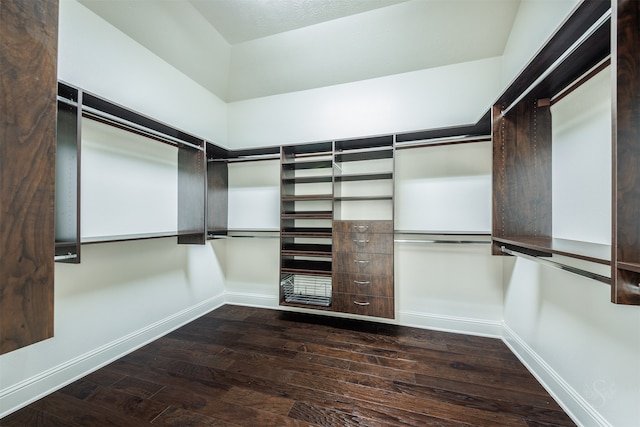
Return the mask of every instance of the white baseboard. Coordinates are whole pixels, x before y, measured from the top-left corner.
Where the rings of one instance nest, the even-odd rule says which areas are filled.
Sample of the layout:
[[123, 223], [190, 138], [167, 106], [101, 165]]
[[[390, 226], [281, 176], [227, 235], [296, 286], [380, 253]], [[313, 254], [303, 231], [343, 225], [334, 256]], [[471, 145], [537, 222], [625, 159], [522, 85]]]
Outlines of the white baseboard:
[[521, 338], [507, 325], [503, 323], [503, 336], [502, 338], [505, 343], [564, 410], [578, 426], [598, 426], [609, 427], [612, 425], [604, 419], [590, 404], [549, 365]]
[[57, 390], [139, 348], [217, 308], [225, 303], [223, 295], [218, 295], [150, 325], [74, 358], [0, 391], [0, 418], [5, 416]]
[[501, 321], [496, 321], [445, 315], [406, 311], [397, 312], [400, 325], [436, 330], [447, 332], [458, 333], [495, 338], [502, 338], [502, 325]]
[[279, 305], [278, 297], [270, 295], [251, 293], [229, 292], [225, 292], [224, 297], [227, 304], [264, 308], [277, 309]]

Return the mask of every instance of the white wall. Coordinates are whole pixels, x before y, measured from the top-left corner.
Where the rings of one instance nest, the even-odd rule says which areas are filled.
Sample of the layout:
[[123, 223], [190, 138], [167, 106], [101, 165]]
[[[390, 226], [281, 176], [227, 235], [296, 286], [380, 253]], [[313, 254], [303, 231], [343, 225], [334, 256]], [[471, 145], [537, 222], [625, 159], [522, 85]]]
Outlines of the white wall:
[[278, 145], [346, 138], [474, 123], [488, 110], [500, 88], [500, 56], [476, 61], [321, 88], [230, 103], [228, 107], [228, 132], [231, 148], [242, 148], [266, 145]]
[[638, 360], [640, 353], [640, 336], [636, 326], [640, 324], [640, 311], [637, 307], [610, 304], [610, 286], [571, 273], [553, 269], [522, 259], [505, 259], [505, 292], [504, 309], [505, 339], [533, 371], [547, 386], [579, 425], [635, 426], [640, 422], [640, 367]]
[[146, 49], [141, 45], [112, 26], [75, 0], [61, 0], [60, 4], [59, 25], [58, 78], [95, 94], [193, 134], [223, 146], [227, 144], [226, 104], [216, 96]]
[[496, 0], [481, 2], [473, 0], [439, 1], [419, 0], [406, 2], [342, 18], [233, 45], [229, 81], [229, 101], [235, 101], [292, 92], [420, 70], [501, 55], [518, 7], [518, 0]]
[[612, 133], [611, 120], [611, 71], [608, 67], [563, 99], [551, 107], [552, 119], [552, 176], [553, 236], [560, 238], [585, 241], [609, 245], [611, 241], [611, 222], [612, 160], [611, 137]]

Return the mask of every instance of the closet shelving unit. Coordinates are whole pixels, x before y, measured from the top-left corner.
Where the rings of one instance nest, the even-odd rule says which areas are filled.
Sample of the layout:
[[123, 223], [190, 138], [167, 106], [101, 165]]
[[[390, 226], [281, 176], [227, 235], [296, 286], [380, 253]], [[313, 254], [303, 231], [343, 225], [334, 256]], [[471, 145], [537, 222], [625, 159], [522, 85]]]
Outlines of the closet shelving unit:
[[[552, 137], [551, 106], [609, 65], [611, 50], [611, 3], [607, 1], [585, 1], [580, 4], [521, 73], [500, 96], [492, 108], [494, 151], [493, 188], [493, 253], [497, 255], [506, 253], [538, 258], [561, 268], [566, 267], [550, 259], [555, 255], [598, 264], [611, 265], [612, 246], [557, 238], [552, 234], [552, 172], [551, 167]], [[574, 272], [609, 284], [610, 278], [585, 270], [570, 268]], [[614, 127], [616, 121], [614, 108]]]
[[58, 82], [56, 157], [56, 200], [55, 261], [66, 263], [80, 263], [81, 244], [80, 239], [80, 170], [81, 144], [80, 110], [82, 92], [75, 88]]
[[280, 152], [280, 146], [274, 146], [235, 150], [229, 150], [208, 142], [207, 147], [207, 240], [223, 238], [246, 237], [273, 238], [273, 230], [232, 230], [228, 228], [229, 180], [229, 168], [231, 164], [239, 162], [255, 162], [267, 160], [279, 160]]
[[331, 222], [333, 217], [332, 166], [332, 142], [288, 146], [282, 146], [281, 151], [281, 217], [280, 298], [281, 304], [322, 307], [326, 308], [331, 306], [332, 239]]
[[[58, 82], [58, 122], [59, 128], [57, 144], [59, 149], [58, 170], [56, 187], [60, 198], [56, 208], [56, 229], [66, 231], [56, 236], [56, 261], [80, 263], [80, 245], [176, 237], [179, 244], [203, 244], [205, 240], [205, 215], [206, 183], [205, 140], [199, 138], [73, 86], [64, 82]], [[178, 221], [175, 232], [166, 232], [100, 236], [82, 239], [80, 231], [80, 189], [81, 185], [80, 168], [81, 138], [81, 123], [82, 119], [89, 119], [152, 139], [156, 141], [178, 147]]]
[[333, 263], [333, 295], [335, 311], [386, 318], [394, 318], [394, 280], [393, 257], [394, 237], [393, 233], [394, 201], [394, 135], [336, 141], [334, 149], [334, 180]]

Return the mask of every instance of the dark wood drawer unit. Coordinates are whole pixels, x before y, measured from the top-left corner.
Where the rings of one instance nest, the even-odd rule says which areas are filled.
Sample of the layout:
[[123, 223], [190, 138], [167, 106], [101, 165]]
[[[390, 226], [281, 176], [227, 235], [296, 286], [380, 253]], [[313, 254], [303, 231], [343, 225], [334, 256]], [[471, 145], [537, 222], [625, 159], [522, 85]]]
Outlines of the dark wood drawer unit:
[[393, 225], [392, 221], [348, 221], [333, 221], [333, 310], [355, 314], [388, 318], [394, 318]]
[[394, 298], [367, 295], [350, 293], [343, 293], [333, 292], [333, 311], [386, 318], [394, 318]]
[[389, 254], [350, 253], [334, 253], [334, 271], [337, 273], [346, 273], [367, 274], [385, 276], [393, 276], [393, 255]]
[[345, 252], [364, 253], [393, 254], [393, 234], [354, 233], [340, 233], [336, 232], [334, 235], [334, 239], [335, 251], [340, 253]]
[[346, 220], [341, 221], [334, 221], [333, 228], [336, 233], [364, 233], [368, 234], [373, 233], [384, 233], [393, 234], [393, 225], [392, 221], [368, 221]]
[[346, 293], [351, 293], [375, 296], [393, 297], [393, 277], [377, 275], [348, 273], [335, 273], [333, 285], [335, 292]]

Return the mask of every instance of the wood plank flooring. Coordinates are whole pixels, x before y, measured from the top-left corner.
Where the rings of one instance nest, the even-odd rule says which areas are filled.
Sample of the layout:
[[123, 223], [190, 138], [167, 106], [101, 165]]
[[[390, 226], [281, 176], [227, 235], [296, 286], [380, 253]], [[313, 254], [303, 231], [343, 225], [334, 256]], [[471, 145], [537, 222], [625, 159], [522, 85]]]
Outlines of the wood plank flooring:
[[575, 425], [556, 403], [500, 340], [390, 325], [279, 311], [226, 305], [64, 388], [0, 420], [1, 426], [279, 426], [501, 426], [546, 427]]

